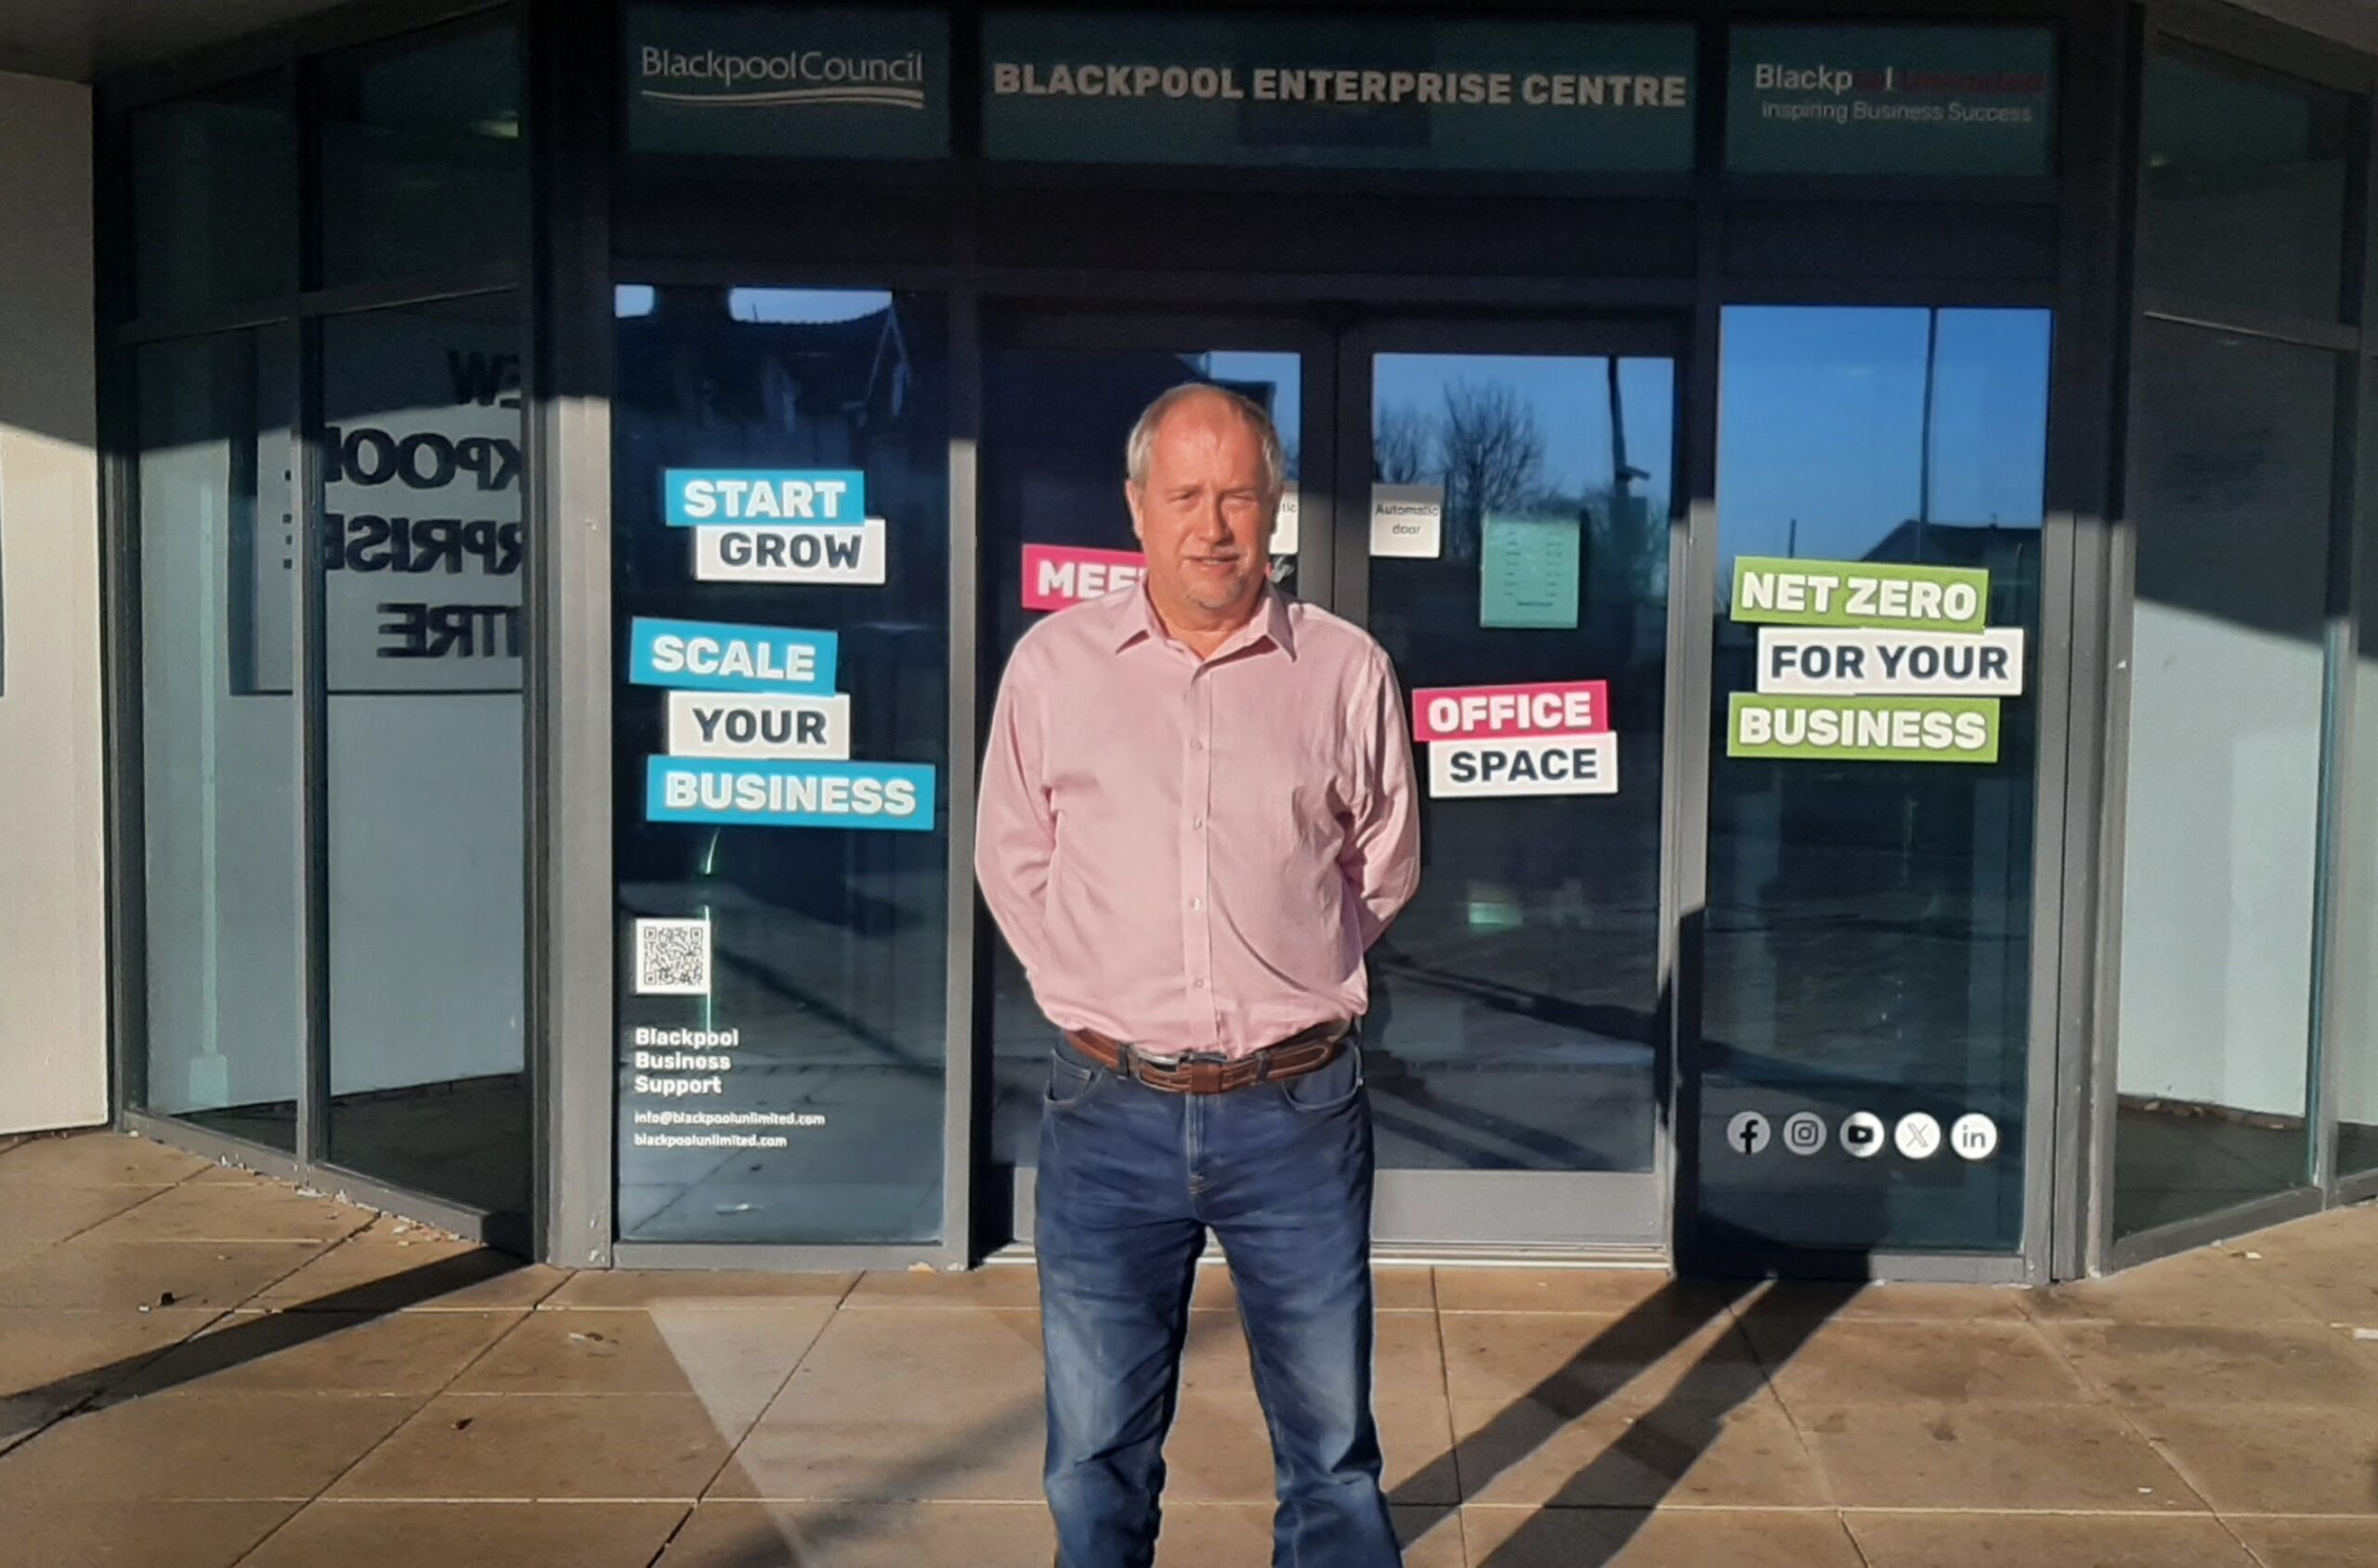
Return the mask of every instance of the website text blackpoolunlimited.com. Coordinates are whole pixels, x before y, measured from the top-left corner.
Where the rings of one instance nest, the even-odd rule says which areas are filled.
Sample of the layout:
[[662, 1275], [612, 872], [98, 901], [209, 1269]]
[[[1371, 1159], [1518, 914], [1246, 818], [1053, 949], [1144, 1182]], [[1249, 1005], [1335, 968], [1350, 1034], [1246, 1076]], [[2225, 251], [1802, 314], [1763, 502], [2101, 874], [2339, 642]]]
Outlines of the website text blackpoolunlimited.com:
[[817, 1129], [828, 1124], [824, 1113], [798, 1111], [705, 1111], [638, 1108], [633, 1115], [635, 1128], [676, 1128], [707, 1130], [678, 1132], [634, 1132], [633, 1145], [644, 1148], [725, 1148], [775, 1150], [789, 1147], [790, 1140], [781, 1133], [733, 1130], [752, 1128]]

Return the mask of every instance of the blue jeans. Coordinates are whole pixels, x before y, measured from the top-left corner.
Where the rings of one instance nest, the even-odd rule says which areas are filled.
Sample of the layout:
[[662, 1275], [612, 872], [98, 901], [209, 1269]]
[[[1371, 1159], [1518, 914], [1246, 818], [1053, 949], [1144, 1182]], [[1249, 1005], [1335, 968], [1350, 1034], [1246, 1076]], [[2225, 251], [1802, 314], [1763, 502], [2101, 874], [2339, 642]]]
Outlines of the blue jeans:
[[1059, 1568], [1147, 1568], [1155, 1550], [1165, 1470], [1161, 1449], [1172, 1419], [1195, 1267], [1209, 1226], [1222, 1242], [1233, 1276], [1275, 1462], [1274, 1564], [1279, 1568], [1398, 1568], [1402, 1561], [1380, 1485], [1381, 1457], [1370, 1405], [1374, 1305], [1368, 1254], [1374, 1163], [1371, 1124], [1356, 1048], [1317, 1073], [1209, 1096], [1165, 1094], [1103, 1069], [1061, 1041], [1052, 1059], [1040, 1133], [1035, 1227], [1047, 1373], [1046, 1490], [1057, 1530]]

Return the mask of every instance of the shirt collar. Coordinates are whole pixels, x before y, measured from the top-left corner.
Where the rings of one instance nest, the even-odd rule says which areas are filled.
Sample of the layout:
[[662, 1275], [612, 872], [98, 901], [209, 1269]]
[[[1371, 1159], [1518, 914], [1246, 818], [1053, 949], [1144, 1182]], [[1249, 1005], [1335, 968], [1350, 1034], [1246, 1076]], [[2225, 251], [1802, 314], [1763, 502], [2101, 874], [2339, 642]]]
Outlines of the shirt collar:
[[[1294, 629], [1287, 601], [1275, 586], [1265, 582], [1257, 612], [1247, 627], [1241, 628], [1215, 650], [1215, 659], [1251, 646], [1259, 639], [1268, 639], [1293, 661], [1296, 656]], [[1143, 581], [1140, 586], [1118, 603], [1114, 620], [1114, 649], [1118, 653], [1143, 639], [1162, 643], [1169, 637]]]

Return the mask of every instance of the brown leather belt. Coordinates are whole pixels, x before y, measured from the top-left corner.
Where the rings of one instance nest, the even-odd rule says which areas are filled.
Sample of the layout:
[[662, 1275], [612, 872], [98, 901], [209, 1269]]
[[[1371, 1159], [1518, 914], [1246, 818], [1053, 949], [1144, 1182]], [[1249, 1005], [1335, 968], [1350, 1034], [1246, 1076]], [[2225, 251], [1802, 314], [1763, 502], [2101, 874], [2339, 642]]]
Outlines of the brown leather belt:
[[1165, 1093], [1218, 1094], [1259, 1083], [1296, 1078], [1319, 1070], [1335, 1061], [1344, 1052], [1352, 1026], [1344, 1021], [1330, 1021], [1304, 1030], [1243, 1057], [1225, 1060], [1169, 1059], [1146, 1055], [1136, 1047], [1086, 1028], [1065, 1029], [1063, 1037], [1079, 1052], [1107, 1069]]

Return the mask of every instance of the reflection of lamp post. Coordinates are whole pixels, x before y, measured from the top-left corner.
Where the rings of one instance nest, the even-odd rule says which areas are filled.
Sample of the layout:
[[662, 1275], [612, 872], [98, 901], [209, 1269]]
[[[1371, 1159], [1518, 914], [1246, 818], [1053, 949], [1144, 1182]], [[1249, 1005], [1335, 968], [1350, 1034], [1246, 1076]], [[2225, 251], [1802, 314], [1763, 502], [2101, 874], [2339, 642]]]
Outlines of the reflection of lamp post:
[[[1638, 516], [1632, 485], [1650, 477], [1649, 472], [1628, 464], [1624, 422], [1620, 360], [1614, 354], [1605, 360], [1612, 444], [1613, 499], [1611, 518], [1612, 542], [1620, 552], [1619, 560], [1635, 561], [1633, 547], [1648, 530], [1648, 519]], [[1648, 581], [1624, 584], [1630, 597], [1647, 590]]]
[[1627, 488], [1636, 480], [1649, 477], [1648, 472], [1631, 466], [1627, 460], [1624, 423], [1619, 359], [1614, 355], [1606, 360], [1608, 396], [1612, 438], [1614, 490], [1619, 514], [1631, 516], [1631, 503], [1634, 498]]

